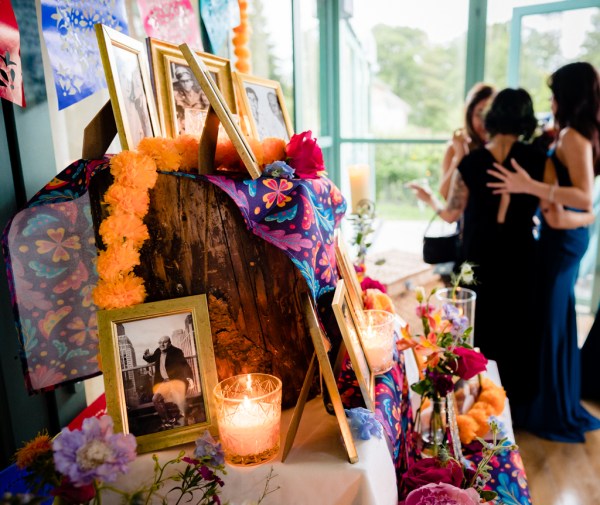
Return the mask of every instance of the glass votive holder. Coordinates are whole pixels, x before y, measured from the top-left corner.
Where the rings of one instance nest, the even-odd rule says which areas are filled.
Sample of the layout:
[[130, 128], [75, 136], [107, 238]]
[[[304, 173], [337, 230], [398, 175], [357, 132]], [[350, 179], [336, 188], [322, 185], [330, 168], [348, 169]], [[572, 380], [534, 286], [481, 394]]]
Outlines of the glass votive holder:
[[374, 374], [383, 374], [392, 368], [394, 364], [394, 335], [395, 315], [387, 311], [381, 310], [365, 310], [360, 325], [360, 331], [361, 339], [366, 358], [370, 368]]
[[282, 383], [280, 379], [271, 375], [259, 373], [251, 373], [230, 377], [217, 384], [214, 390], [216, 402], [219, 436], [227, 463], [234, 465], [247, 466], [261, 464], [274, 458], [278, 453], [280, 445], [280, 429], [282, 390]]
[[457, 308], [460, 315], [467, 317], [468, 325], [472, 330], [467, 339], [467, 342], [472, 346], [474, 345], [475, 323], [475, 314], [476, 294], [473, 290], [466, 288], [458, 287], [453, 294], [453, 288], [444, 288], [436, 291], [435, 295], [438, 305], [442, 306], [446, 304], [452, 305]]

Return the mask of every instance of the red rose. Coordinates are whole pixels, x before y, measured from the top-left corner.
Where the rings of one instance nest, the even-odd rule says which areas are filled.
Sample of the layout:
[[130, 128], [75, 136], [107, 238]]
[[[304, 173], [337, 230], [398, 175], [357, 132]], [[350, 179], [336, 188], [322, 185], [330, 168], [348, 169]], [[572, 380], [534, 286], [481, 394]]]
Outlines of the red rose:
[[79, 487], [76, 487], [68, 478], [63, 476], [60, 485], [50, 492], [54, 496], [62, 498], [67, 504], [78, 504], [87, 503], [95, 497], [96, 493], [94, 485], [90, 484]]
[[450, 459], [445, 463], [436, 458], [425, 458], [417, 461], [409, 467], [402, 477], [403, 495], [405, 496], [412, 491], [430, 483], [438, 484], [439, 483], [446, 483], [460, 488], [464, 478], [462, 466], [456, 460]]
[[486, 370], [488, 361], [486, 357], [481, 353], [469, 348], [461, 347], [456, 347], [452, 352], [458, 356], [457, 373], [462, 379], [467, 380]]
[[321, 149], [317, 144], [317, 140], [312, 138], [312, 131], [309, 130], [300, 134], [293, 135], [286, 147], [287, 162], [291, 167], [295, 169], [295, 174], [298, 178], [305, 179], [315, 179], [320, 176], [320, 172], [324, 172], [325, 168]]
[[379, 289], [382, 293], [387, 293], [387, 290], [385, 286], [380, 282], [369, 277], [365, 276], [363, 280], [362, 280], [360, 284], [363, 291], [365, 291], [368, 289]]

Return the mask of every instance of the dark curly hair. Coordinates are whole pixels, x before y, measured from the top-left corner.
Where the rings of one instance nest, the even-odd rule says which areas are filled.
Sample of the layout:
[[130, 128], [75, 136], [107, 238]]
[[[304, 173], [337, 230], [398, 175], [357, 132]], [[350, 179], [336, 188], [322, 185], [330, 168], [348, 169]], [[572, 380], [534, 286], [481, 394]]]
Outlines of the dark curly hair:
[[499, 92], [495, 97], [485, 117], [484, 124], [491, 137], [497, 134], [513, 134], [523, 138], [523, 140], [529, 140], [532, 136], [537, 126], [537, 120], [534, 114], [532, 99], [527, 91], [521, 88], [516, 89], [510, 88], [506, 88]]
[[548, 84], [553, 94], [556, 105], [555, 118], [559, 128], [572, 127], [592, 143], [594, 164], [596, 176], [600, 174], [600, 78], [598, 72], [589, 62], [576, 62], [565, 65], [554, 72], [548, 80]]

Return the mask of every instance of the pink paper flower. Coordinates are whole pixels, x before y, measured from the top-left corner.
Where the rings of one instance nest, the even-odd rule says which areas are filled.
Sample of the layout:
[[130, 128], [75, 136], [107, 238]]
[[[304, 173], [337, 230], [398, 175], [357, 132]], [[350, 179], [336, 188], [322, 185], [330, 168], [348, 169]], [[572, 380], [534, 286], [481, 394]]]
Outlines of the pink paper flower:
[[437, 484], [428, 484], [412, 491], [406, 498], [405, 505], [480, 505], [479, 495], [475, 489], [471, 488], [465, 489], [461, 489], [452, 485], [443, 483]]

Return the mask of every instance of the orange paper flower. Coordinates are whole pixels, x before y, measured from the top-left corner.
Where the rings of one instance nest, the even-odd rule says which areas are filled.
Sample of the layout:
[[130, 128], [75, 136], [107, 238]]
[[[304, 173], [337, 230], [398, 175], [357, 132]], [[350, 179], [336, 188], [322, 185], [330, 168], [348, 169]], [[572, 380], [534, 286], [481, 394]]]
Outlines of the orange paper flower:
[[116, 183], [109, 187], [104, 196], [104, 200], [110, 207], [110, 212], [115, 215], [120, 214], [133, 214], [139, 217], [143, 217], [147, 214], [149, 205], [149, 196], [147, 190], [135, 190]]
[[115, 281], [133, 269], [133, 267], [140, 264], [140, 256], [138, 248], [129, 240], [126, 240], [120, 244], [112, 244], [104, 251], [100, 251], [97, 262], [98, 275], [103, 279], [108, 280]]
[[160, 137], [146, 137], [140, 141], [137, 148], [139, 152], [148, 156], [154, 160], [158, 169], [164, 171], [177, 171], [181, 164], [181, 156], [177, 148], [173, 139], [169, 139]]
[[113, 245], [120, 244], [125, 240], [131, 241], [135, 247], [140, 247], [149, 237], [148, 230], [142, 219], [133, 215], [117, 214], [106, 217], [100, 225], [99, 231], [104, 243], [107, 247]]
[[478, 398], [478, 401], [487, 403], [492, 409], [492, 413], [496, 415], [500, 415], [503, 411], [505, 406], [506, 394], [503, 388], [499, 388], [489, 389], [485, 391], [482, 391]]
[[102, 309], [107, 309], [122, 308], [141, 303], [145, 300], [146, 294], [142, 279], [130, 273], [117, 281], [100, 280], [93, 293], [94, 302]]
[[363, 297], [365, 309], [384, 310], [395, 314], [395, 309], [391, 298], [380, 290], [375, 288], [367, 288], [363, 293]]
[[181, 157], [180, 170], [187, 172], [198, 172], [198, 159], [199, 139], [193, 135], [185, 134], [178, 136], [175, 140], [175, 145]]
[[471, 417], [467, 415], [458, 415], [456, 419], [459, 432], [460, 439], [463, 444], [470, 444], [474, 440], [477, 435], [477, 431], [479, 427], [478, 423]]
[[268, 165], [276, 161], [284, 161], [286, 157], [285, 149], [286, 143], [284, 139], [273, 137], [267, 137], [261, 141], [263, 156], [263, 164]]
[[228, 137], [219, 137], [217, 142], [214, 165], [218, 169], [223, 168], [231, 170], [243, 170], [243, 163], [236, 149], [231, 141]]
[[156, 164], [153, 159], [145, 155], [132, 151], [123, 151], [110, 159], [110, 169], [116, 183], [126, 187], [147, 190], [155, 185], [158, 175], [156, 171]]

